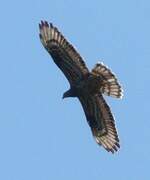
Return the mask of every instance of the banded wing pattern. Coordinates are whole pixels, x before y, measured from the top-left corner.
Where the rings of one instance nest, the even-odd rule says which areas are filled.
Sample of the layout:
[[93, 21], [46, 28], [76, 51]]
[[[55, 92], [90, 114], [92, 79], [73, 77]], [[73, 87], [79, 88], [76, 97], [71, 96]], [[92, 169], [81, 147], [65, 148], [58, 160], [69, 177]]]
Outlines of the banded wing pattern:
[[88, 69], [85, 64], [83, 60], [79, 54], [75, 49], [65, 38], [58, 30], [58, 29], [51, 24], [52, 23], [48, 24], [45, 20], [45, 22], [41, 21], [41, 24], [39, 24], [40, 32], [39, 37], [40, 35], [40, 39], [43, 45], [50, 54], [57, 65], [60, 68], [67, 78], [71, 85], [75, 84], [78, 81], [85, 78], [89, 73]]
[[111, 111], [109, 107], [106, 103], [102, 95], [97, 95], [93, 96], [85, 96], [79, 97], [79, 99], [82, 105], [88, 122], [90, 127], [91, 127], [92, 132], [95, 139], [98, 144], [103, 146], [106, 150], [112, 152], [113, 154], [116, 150], [117, 151], [120, 146], [119, 144], [119, 140], [115, 126], [114, 118], [113, 117], [111, 113]]

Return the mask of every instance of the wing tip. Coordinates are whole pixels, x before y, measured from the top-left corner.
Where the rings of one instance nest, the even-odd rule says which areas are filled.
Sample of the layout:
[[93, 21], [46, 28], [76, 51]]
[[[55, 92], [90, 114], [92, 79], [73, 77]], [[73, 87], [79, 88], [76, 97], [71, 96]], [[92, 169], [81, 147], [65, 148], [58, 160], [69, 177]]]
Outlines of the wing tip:
[[104, 146], [104, 142], [100, 142], [102, 143], [99, 143], [99, 145], [102, 145], [106, 151], [111, 152], [113, 155], [116, 151], [117, 153], [120, 148], [120, 146], [119, 142], [113, 143], [115, 144], [110, 147], [106, 147]]
[[51, 22], [50, 25], [47, 21], [41, 20], [41, 22], [39, 23], [40, 39], [42, 43], [44, 46], [45, 47], [47, 47], [47, 43], [52, 37], [52, 33], [51, 32], [53, 28], [53, 26]]
[[41, 20], [39, 24], [39, 28], [40, 30], [47, 27], [47, 28], [52, 27], [53, 27], [52, 23], [49, 24], [48, 21], [45, 21]]
[[112, 134], [111, 136], [108, 131], [108, 133], [99, 134], [98, 129], [97, 131], [94, 127], [94, 129], [92, 129], [93, 135], [98, 145], [103, 146], [105, 150], [114, 154], [116, 152], [117, 152], [120, 147], [119, 140], [117, 133], [118, 132], [114, 132], [113, 136]]
[[46, 46], [46, 49], [49, 41], [53, 41], [56, 45], [56, 43], [61, 43], [61, 42], [64, 38], [55, 26], [54, 27], [52, 23], [48, 23], [47, 21], [40, 20], [42, 21], [39, 23], [39, 29], [41, 36], [40, 34], [40, 38], [45, 48]]
[[41, 20], [41, 26], [49, 26], [48, 22], [46, 21]]

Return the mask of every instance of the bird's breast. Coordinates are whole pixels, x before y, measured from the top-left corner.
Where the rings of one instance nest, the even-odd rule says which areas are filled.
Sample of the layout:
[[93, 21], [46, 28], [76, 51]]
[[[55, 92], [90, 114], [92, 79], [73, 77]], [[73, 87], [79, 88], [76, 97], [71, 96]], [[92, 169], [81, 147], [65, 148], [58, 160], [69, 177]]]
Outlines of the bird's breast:
[[83, 94], [81, 93], [85, 94], [86, 93], [92, 95], [96, 94], [100, 92], [101, 85], [101, 81], [100, 79], [96, 77], [91, 76], [85, 80], [80, 81], [76, 87], [77, 87], [77, 91], [79, 94]]

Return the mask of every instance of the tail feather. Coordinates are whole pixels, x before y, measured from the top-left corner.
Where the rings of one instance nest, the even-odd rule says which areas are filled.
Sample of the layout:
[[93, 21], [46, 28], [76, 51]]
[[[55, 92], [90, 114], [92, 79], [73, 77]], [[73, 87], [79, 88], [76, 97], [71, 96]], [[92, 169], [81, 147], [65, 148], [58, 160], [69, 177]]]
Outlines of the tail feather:
[[100, 63], [96, 64], [96, 65], [92, 71], [92, 75], [93, 74], [97, 76], [101, 76], [103, 80], [101, 89], [100, 90], [103, 94], [114, 97], [118, 98], [122, 98], [123, 94], [123, 91], [116, 77], [111, 71], [109, 68], [104, 65], [102, 64], [104, 63]]

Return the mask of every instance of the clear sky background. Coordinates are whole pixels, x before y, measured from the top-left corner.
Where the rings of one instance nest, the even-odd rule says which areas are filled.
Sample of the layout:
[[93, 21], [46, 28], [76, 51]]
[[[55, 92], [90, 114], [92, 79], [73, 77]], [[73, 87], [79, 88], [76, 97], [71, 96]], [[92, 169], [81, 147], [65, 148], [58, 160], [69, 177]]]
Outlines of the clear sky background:
[[[128, 0], [124, 1], [116, 0], [97, 0], [93, 1], [77, 0], [28, 0], [24, 1], [16, 0], [6, 0], [1, 2], [0, 11], [0, 77], [0, 180], [84, 180], [82, 179], [90, 180], [146, 180], [150, 179], [150, 120], [149, 115], [150, 103], [149, 99], [150, 77], [150, 4], [149, 0]], [[78, 100], [73, 98], [62, 100], [62, 94], [69, 88], [69, 84], [61, 72], [53, 62], [51, 58], [42, 46], [39, 40], [38, 33], [38, 24], [41, 19], [54, 23], [65, 36], [78, 50], [85, 60], [87, 65], [90, 69], [94, 66], [97, 61], [102, 61], [107, 65], [115, 72], [123, 87], [124, 91], [124, 96], [123, 100], [118, 100], [108, 97], [106, 98], [116, 119], [116, 123], [121, 143], [121, 147], [117, 154], [112, 155], [96, 144], [87, 123], [81, 106]]]

